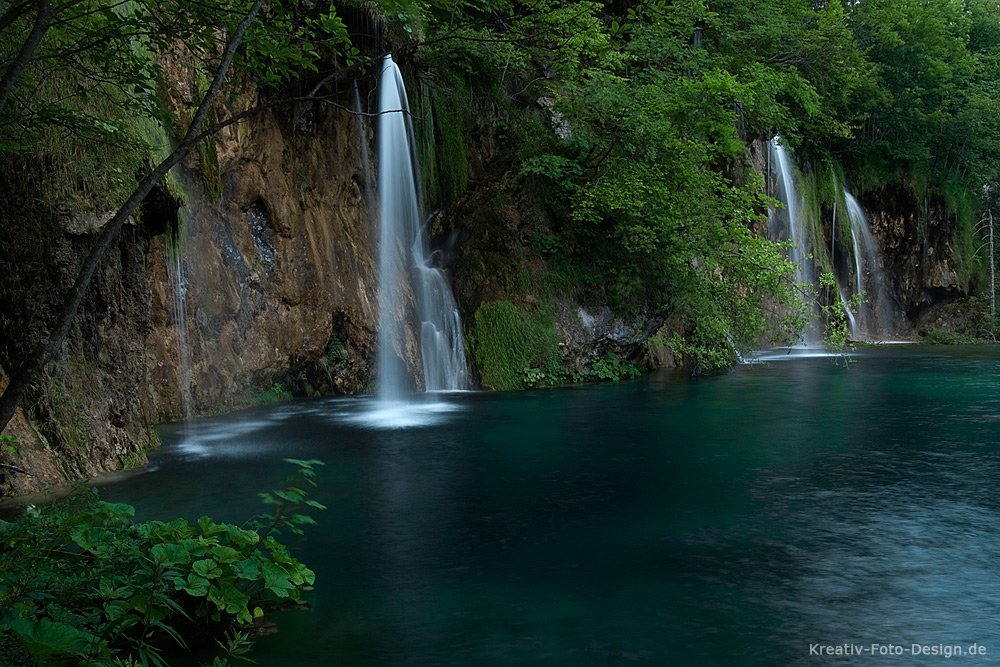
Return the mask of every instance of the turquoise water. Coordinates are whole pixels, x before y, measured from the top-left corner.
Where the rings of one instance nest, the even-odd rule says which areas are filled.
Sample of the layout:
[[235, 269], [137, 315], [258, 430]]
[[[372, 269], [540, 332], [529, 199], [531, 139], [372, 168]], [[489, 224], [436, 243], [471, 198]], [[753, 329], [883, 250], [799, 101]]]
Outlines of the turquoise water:
[[[147, 471], [107, 487], [107, 497], [136, 504], [140, 518], [199, 517], [238, 520], [258, 510], [256, 492], [276, 486], [286, 456], [326, 460], [315, 497], [330, 507], [300, 545], [298, 556], [318, 573], [309, 608], [277, 613], [278, 633], [261, 639], [252, 657], [261, 665], [584, 665], [667, 664], [694, 665], [858, 663], [942, 664], [942, 655], [913, 656], [914, 643], [942, 653], [954, 645], [988, 652], [962, 664], [986, 664], [1000, 657], [1000, 428], [1000, 351], [988, 347], [944, 348], [896, 346], [863, 349], [847, 367], [828, 358], [782, 360], [696, 380], [679, 373], [657, 373], [635, 382], [509, 394], [471, 393], [442, 395], [414, 414], [371, 415], [371, 398], [305, 400], [162, 429], [163, 442]], [[810, 647], [857, 644], [854, 659], [811, 656]], [[380, 429], [408, 419], [416, 425]], [[888, 659], [880, 651], [906, 651]]]

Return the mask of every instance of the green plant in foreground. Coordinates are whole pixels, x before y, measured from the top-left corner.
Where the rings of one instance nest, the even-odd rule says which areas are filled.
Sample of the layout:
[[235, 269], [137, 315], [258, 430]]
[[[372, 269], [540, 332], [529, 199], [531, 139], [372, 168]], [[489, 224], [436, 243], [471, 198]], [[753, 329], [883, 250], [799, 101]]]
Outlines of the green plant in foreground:
[[[845, 354], [854, 350], [853, 344], [850, 339], [852, 334], [848, 327], [847, 316], [840, 301], [835, 299], [834, 303], [822, 306], [821, 309], [826, 318], [827, 324], [824, 330], [823, 342], [830, 351]], [[820, 276], [820, 285], [831, 290], [839, 290], [835, 277], [831, 272], [823, 272]], [[858, 313], [861, 305], [865, 300], [865, 293], [861, 292], [853, 295], [846, 304], [852, 313]]]
[[[259, 495], [270, 510], [241, 526], [217, 522], [204, 515], [193, 525], [186, 520], [133, 522], [134, 508], [126, 504], [101, 501], [94, 488], [57, 503], [29, 507], [15, 522], [0, 523], [0, 644], [10, 656], [19, 645], [27, 658], [38, 664], [116, 665], [124, 664], [165, 665], [160, 651], [169, 641], [186, 648], [186, 639], [208, 630], [228, 654], [237, 656], [248, 651], [248, 628], [271, 605], [287, 600], [301, 604], [301, 592], [314, 582], [314, 572], [294, 558], [277, 538], [285, 530], [301, 535], [303, 526], [316, 523], [310, 516], [299, 511], [303, 506], [325, 509], [300, 487], [312, 484], [318, 460], [284, 459], [298, 468], [295, 475], [285, 480], [284, 488]], [[227, 664], [224, 658], [216, 658], [215, 665]]]

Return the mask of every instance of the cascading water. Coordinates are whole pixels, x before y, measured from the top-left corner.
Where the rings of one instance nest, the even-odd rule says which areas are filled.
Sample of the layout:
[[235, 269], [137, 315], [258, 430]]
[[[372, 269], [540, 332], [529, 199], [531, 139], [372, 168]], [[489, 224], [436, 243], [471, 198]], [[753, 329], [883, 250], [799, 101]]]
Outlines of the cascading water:
[[[793, 244], [789, 254], [789, 259], [798, 265], [794, 275], [796, 283], [804, 286], [813, 284], [814, 271], [812, 261], [808, 256], [806, 235], [799, 212], [799, 200], [794, 181], [794, 174], [790, 159], [779, 137], [774, 137], [769, 143], [770, 162], [776, 170], [779, 183], [778, 198], [785, 206], [784, 216], [777, 211], [770, 211], [770, 221], [773, 233], [779, 228], [787, 229], [787, 237]], [[821, 345], [821, 337], [811, 322], [803, 333], [803, 342], [807, 345]], [[809, 308], [815, 322], [818, 315], [816, 303], [809, 303]]]
[[466, 364], [459, 313], [449, 285], [440, 269], [435, 267], [419, 212], [417, 169], [408, 102], [401, 73], [392, 58], [386, 55], [379, 83], [378, 132], [378, 189], [381, 208], [378, 372], [380, 398], [391, 401], [401, 400], [412, 385], [404, 363], [407, 282], [412, 289], [420, 326], [420, 346], [426, 391], [467, 390]]
[[882, 338], [897, 333], [903, 320], [892, 296], [893, 289], [883, 269], [879, 248], [872, 235], [868, 222], [860, 205], [845, 187], [844, 193], [848, 215], [851, 225], [851, 234], [855, 261], [856, 293], [865, 292], [865, 298], [858, 311], [856, 338]]
[[187, 284], [183, 274], [183, 265], [181, 255], [181, 239], [176, 239], [176, 248], [172, 248], [167, 251], [167, 273], [172, 285], [173, 318], [177, 333], [177, 359], [180, 403], [183, 419], [188, 420], [191, 416], [191, 394], [190, 389], [191, 373], [187, 339], [185, 316], [185, 308]]
[[188, 281], [184, 274], [184, 263], [182, 257], [184, 226], [180, 225], [173, 236], [172, 241], [165, 254], [167, 274], [172, 286], [172, 309], [173, 323], [176, 329], [177, 367], [178, 389], [184, 437], [183, 447], [197, 448], [195, 428], [192, 421], [192, 388], [193, 374], [187, 337], [186, 320], [186, 309]]
[[859, 331], [857, 321], [850, 307], [842, 289], [839, 289], [838, 291], [843, 309], [846, 315], [850, 329], [851, 337], [852, 339], [857, 340], [859, 336]]

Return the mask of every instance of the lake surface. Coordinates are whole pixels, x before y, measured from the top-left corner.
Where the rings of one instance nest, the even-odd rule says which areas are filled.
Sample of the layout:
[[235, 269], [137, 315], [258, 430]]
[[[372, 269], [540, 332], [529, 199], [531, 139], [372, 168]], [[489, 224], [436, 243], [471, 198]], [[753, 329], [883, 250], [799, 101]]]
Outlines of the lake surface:
[[[633, 382], [506, 394], [470, 393], [439, 396], [417, 413], [371, 415], [373, 398], [306, 400], [168, 427], [147, 471], [105, 487], [108, 499], [136, 504], [140, 519], [209, 516], [236, 522], [260, 510], [256, 492], [276, 487], [288, 457], [323, 459], [315, 498], [327, 505], [296, 554], [318, 574], [310, 608], [275, 614], [279, 632], [260, 640], [252, 656], [259, 665], [653, 665], [942, 664], [957, 646], [979, 652], [957, 662], [978, 665], [1000, 660], [1000, 351], [993, 347], [889, 346], [863, 349], [849, 366], [830, 358], [790, 358], [698, 379], [664, 371]], [[854, 658], [814, 655], [846, 644]]]

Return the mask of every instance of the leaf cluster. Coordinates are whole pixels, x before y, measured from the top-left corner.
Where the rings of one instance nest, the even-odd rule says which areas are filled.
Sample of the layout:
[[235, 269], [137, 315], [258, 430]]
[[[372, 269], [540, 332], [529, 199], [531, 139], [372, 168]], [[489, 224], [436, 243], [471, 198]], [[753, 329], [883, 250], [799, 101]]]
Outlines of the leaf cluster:
[[283, 530], [298, 534], [314, 520], [297, 510], [303, 507], [324, 508], [301, 489], [302, 481], [313, 484], [314, 468], [322, 462], [287, 459], [299, 470], [284, 488], [261, 496], [272, 510], [240, 526], [202, 517], [193, 525], [186, 520], [133, 522], [134, 509], [128, 505], [100, 500], [95, 489], [81, 493], [59, 502], [29, 508], [14, 522], [0, 524], [0, 608], [6, 641], [16, 638], [35, 662], [89, 664], [165, 664], [160, 652], [167, 642], [186, 647], [186, 639], [209, 627], [217, 637], [229, 636], [226, 645], [238, 652], [246, 650], [246, 630], [272, 604], [285, 600], [302, 603], [301, 592], [314, 582], [315, 574], [290, 554], [278, 537]]
[[[45, 34], [17, 80], [10, 102], [0, 110], [0, 149], [11, 151], [33, 150], [42, 133], [57, 128], [80, 142], [121, 142], [123, 120], [147, 117], [169, 129], [173, 124], [164, 95], [164, 60], [181, 53], [193, 59], [197, 67], [210, 73], [218, 66], [227, 37], [244, 17], [252, 3], [242, 0], [176, 0], [168, 4], [138, 0], [65, 0], [54, 2]], [[277, 86], [317, 71], [320, 61], [350, 65], [359, 54], [350, 42], [345, 24], [337, 15], [334, 6], [307, 0], [289, 0], [268, 4], [249, 27], [233, 67], [236, 79], [251, 80], [265, 86]], [[37, 2], [16, 2], [0, 6], [0, 71], [5, 72], [14, 62], [40, 17]]]

